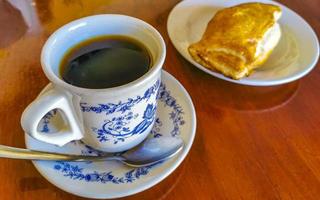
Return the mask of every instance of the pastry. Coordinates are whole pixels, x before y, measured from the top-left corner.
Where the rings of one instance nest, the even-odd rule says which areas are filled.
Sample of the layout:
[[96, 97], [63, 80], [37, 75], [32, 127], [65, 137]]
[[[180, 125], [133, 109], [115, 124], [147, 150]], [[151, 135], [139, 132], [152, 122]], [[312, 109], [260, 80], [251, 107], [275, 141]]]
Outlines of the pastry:
[[250, 74], [253, 70], [265, 62], [271, 52], [277, 44], [281, 36], [281, 32], [279, 24], [277, 22], [281, 15], [281, 8], [275, 5], [259, 3], [245, 3], [218, 11], [208, 24], [205, 32], [200, 41], [189, 46], [188, 50], [190, 54], [195, 61], [209, 69], [214, 70], [234, 79], [239, 79]]

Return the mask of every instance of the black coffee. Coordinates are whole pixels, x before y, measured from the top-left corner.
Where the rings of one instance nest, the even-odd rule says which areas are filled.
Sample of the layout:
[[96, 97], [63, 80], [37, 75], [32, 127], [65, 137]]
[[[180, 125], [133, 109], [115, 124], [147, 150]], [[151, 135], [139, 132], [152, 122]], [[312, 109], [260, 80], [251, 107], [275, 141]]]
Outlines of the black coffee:
[[63, 80], [70, 84], [81, 87], [94, 89], [116, 87], [134, 81], [146, 73], [152, 64], [150, 55], [147, 49], [139, 42], [131, 38], [123, 36], [109, 36], [96, 37], [78, 44], [67, 51], [60, 64], [60, 75], [62, 76]]

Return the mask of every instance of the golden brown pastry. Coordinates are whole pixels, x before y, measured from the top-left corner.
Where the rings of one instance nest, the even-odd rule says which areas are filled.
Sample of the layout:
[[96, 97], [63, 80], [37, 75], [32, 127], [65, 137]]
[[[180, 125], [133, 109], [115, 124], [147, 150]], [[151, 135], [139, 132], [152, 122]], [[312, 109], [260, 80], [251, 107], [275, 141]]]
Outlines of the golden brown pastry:
[[208, 68], [222, 73], [226, 76], [230, 77], [234, 79], [239, 79], [245, 76], [248, 76], [252, 70], [265, 62], [271, 52], [277, 44], [281, 36], [280, 26], [277, 22], [281, 15], [281, 11], [280, 7], [274, 5], [258, 3], [246, 3], [218, 11], [208, 24], [205, 32], [200, 41], [194, 44], [190, 45], [188, 49], [190, 54], [195, 61]]

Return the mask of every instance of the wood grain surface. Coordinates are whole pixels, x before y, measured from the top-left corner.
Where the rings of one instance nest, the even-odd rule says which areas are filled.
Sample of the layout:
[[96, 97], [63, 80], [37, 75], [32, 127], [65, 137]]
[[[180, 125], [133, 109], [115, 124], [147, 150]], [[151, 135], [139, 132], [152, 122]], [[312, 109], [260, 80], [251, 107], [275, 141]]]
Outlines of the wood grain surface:
[[[320, 199], [320, 74], [319, 64], [310, 74], [298, 81], [283, 85], [271, 87], [252, 87], [233, 84], [213, 77], [199, 70], [187, 62], [174, 48], [168, 37], [166, 26], [167, 16], [178, 0], [55, 0], [51, 1], [37, 0], [11, 0], [16, 7], [4, 0], [0, 0], [0, 144], [24, 148], [24, 135], [20, 125], [20, 116], [24, 109], [48, 82], [41, 69], [39, 56], [42, 46], [49, 35], [59, 27], [68, 22], [81, 17], [101, 13], [120, 13], [140, 18], [156, 27], [164, 38], [167, 46], [167, 55], [164, 68], [181, 82], [192, 97], [197, 113], [197, 134], [192, 148], [186, 159], [176, 171], [159, 184], [148, 190], [124, 199], [159, 199], [168, 200], [191, 199], [256, 199], [260, 200], [285, 199], [297, 199], [316, 200]], [[73, 200], [82, 198], [71, 195], [57, 188], [48, 182], [37, 172], [31, 162], [5, 159], [0, 159], [0, 200], [44, 200], [64, 199]], [[283, 0], [281, 2], [301, 15], [320, 35], [320, 0]]]

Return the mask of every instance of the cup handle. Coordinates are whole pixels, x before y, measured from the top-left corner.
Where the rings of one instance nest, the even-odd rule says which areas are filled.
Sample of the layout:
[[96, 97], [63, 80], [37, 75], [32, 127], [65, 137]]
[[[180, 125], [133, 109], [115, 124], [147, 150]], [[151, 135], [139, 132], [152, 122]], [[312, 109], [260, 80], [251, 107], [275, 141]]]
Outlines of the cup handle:
[[[73, 140], [80, 140], [83, 136], [83, 130], [80, 124], [80, 122], [74, 108], [72, 101], [72, 95], [66, 91], [55, 87], [53, 87], [40, 96], [31, 103], [24, 111], [21, 118], [21, 124], [24, 131], [32, 137], [38, 140], [48, 143], [57, 145], [62, 146], [69, 142]], [[64, 115], [69, 124], [70, 130], [61, 130], [56, 133], [43, 133], [38, 131], [38, 125], [43, 117], [49, 112], [55, 109], [59, 109], [63, 111]]]

